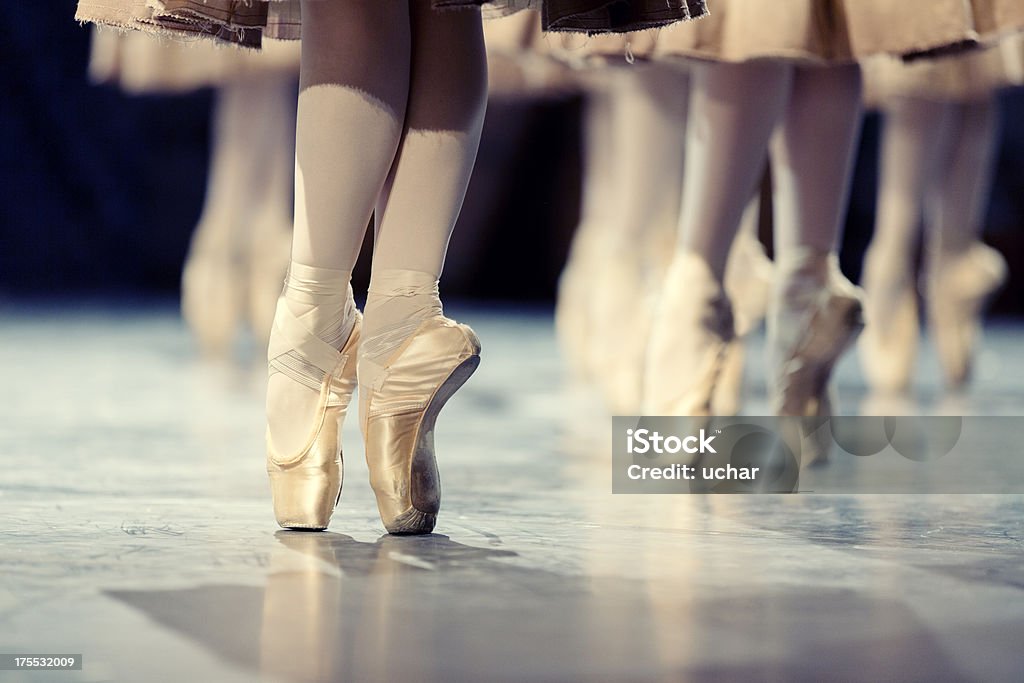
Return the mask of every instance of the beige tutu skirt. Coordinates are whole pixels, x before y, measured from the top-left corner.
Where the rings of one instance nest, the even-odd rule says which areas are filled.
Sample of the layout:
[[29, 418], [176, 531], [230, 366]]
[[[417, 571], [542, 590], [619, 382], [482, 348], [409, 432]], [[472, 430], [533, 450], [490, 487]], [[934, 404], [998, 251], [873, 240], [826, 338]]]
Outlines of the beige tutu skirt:
[[1024, 36], [1012, 36], [984, 49], [928, 60], [917, 60], [909, 63], [891, 57], [876, 57], [863, 62], [865, 82], [865, 99], [869, 107], [883, 108], [887, 102], [900, 98], [924, 99], [946, 102], [966, 102], [988, 99], [997, 91], [1024, 83]]
[[[624, 32], [607, 32], [592, 34], [573, 32], [542, 32], [540, 21], [533, 23], [534, 30], [530, 35], [528, 46], [529, 52], [554, 60], [565, 67], [577, 69], [648, 60], [653, 57], [660, 29], [652, 29]], [[492, 21], [485, 24], [485, 34], [491, 25], [499, 22]], [[535, 12], [514, 15], [518, 17]]]
[[545, 48], [552, 57], [566, 63], [574, 68], [584, 68], [596, 66], [621, 65], [631, 64], [636, 61], [645, 61], [654, 58], [660, 31], [655, 29], [622, 33], [612, 33], [596, 35], [568, 34], [549, 35], [545, 43]]
[[165, 40], [151, 34], [137, 31], [126, 33], [102, 29], [93, 31], [89, 68], [90, 79], [94, 82], [116, 85], [126, 91], [136, 93], [177, 93], [265, 77], [276, 73], [283, 77], [298, 73], [300, 55], [297, 42], [267, 41], [260, 52], [222, 49], [211, 41], [197, 40], [190, 43]]
[[658, 38], [657, 53], [663, 57], [693, 57], [720, 61], [739, 62], [756, 59], [781, 59], [825, 63], [853, 62], [875, 55], [912, 56], [926, 54], [995, 38], [1001, 34], [1024, 29], [1024, 0], [708, 0], [709, 18], [664, 29]]
[[534, 11], [523, 11], [485, 22], [483, 29], [487, 52], [490, 95], [502, 98], [539, 98], [560, 96], [577, 90], [567, 66], [551, 58], [545, 42], [552, 34], [542, 34], [540, 14]]
[[650, 59], [653, 55], [657, 37], [657, 29], [624, 33], [602, 33], [593, 35], [565, 32], [543, 32], [539, 12], [525, 11], [484, 22], [484, 33], [488, 55], [490, 92], [500, 97], [556, 97], [578, 92], [590, 83], [589, 71], [595, 67], [622, 65]]
[[[263, 37], [281, 39], [299, 39], [301, 34], [300, 0], [99, 0], [79, 0], [76, 16], [79, 21], [177, 35], [199, 35], [249, 47], [259, 47]], [[433, 5], [440, 10], [482, 6], [487, 17], [504, 16], [526, 8], [540, 11], [544, 30], [593, 33], [633, 31], [668, 25], [675, 22], [702, 16], [706, 12], [705, 0], [432, 0]]]

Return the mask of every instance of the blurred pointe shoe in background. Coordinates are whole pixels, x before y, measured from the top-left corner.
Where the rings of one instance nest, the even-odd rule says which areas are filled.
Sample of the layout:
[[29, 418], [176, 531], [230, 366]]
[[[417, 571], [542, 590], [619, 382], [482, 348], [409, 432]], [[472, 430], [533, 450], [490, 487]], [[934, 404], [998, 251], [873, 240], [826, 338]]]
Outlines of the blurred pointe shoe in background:
[[227, 236], [216, 234], [219, 226], [215, 223], [203, 222], [196, 228], [183, 269], [181, 285], [181, 311], [186, 324], [194, 336], [202, 354], [209, 357], [223, 357], [228, 355], [243, 315], [245, 300], [245, 285], [241, 257]]
[[806, 464], [826, 460], [831, 445], [831, 436], [822, 427], [832, 414], [831, 376], [836, 363], [855, 340], [863, 327], [862, 292], [841, 274], [836, 254], [808, 249], [795, 249], [777, 262], [776, 284], [768, 318], [770, 398], [775, 415], [806, 418], [803, 427], [802, 462]]
[[591, 378], [590, 350], [591, 328], [592, 287], [599, 274], [600, 257], [597, 242], [602, 229], [581, 224], [572, 242], [566, 262], [558, 281], [554, 319], [557, 339], [571, 377], [577, 380], [587, 380]]
[[269, 220], [254, 225], [248, 246], [247, 261], [247, 317], [252, 333], [262, 348], [267, 346], [275, 312], [277, 299], [280, 294], [289, 263], [292, 236], [290, 223]]
[[912, 266], [876, 248], [869, 251], [865, 259], [863, 282], [865, 294], [865, 316], [870, 322], [859, 339], [858, 347], [860, 363], [871, 391], [881, 393], [902, 393], [909, 389], [917, 357], [920, 333], [917, 293], [913, 284]]
[[962, 388], [970, 379], [973, 358], [981, 330], [981, 320], [985, 305], [991, 297], [1007, 281], [1007, 264], [1001, 254], [987, 245], [977, 242], [966, 249], [953, 254], [941, 252], [932, 256], [926, 284], [928, 320], [947, 385], [952, 389]]
[[644, 385], [643, 413], [647, 415], [682, 416], [706, 416], [711, 414], [713, 397], [726, 357], [729, 345], [735, 335], [731, 306], [723, 288], [715, 279], [705, 261], [691, 252], [682, 251], [677, 253], [665, 279], [662, 293], [656, 309], [647, 352]]
[[737, 337], [731, 342], [713, 398], [712, 408], [715, 415], [728, 416], [735, 415], [741, 412], [745, 361], [745, 337], [757, 329], [766, 316], [774, 275], [774, 267], [757, 236], [757, 222], [761, 203], [753, 201], [744, 215], [744, 221], [731, 249], [725, 275], [725, 289], [731, 302]]

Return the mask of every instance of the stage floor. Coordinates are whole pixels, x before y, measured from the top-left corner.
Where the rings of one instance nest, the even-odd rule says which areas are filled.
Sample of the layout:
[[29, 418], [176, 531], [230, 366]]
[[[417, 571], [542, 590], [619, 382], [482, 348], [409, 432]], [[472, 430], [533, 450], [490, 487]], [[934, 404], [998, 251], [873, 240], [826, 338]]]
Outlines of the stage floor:
[[[175, 310], [17, 309], [0, 313], [0, 346], [5, 384], [0, 431], [0, 653], [77, 653], [85, 658], [82, 672], [0, 672], [0, 681], [631, 681], [1020, 681], [1024, 665], [1024, 495], [612, 496], [609, 456], [610, 425], [584, 391], [565, 382], [548, 314], [453, 309], [477, 329], [485, 345], [482, 368], [442, 414], [436, 438], [445, 496], [436, 535], [414, 538], [384, 536], [367, 480], [355, 418], [346, 423], [346, 486], [329, 533], [280, 532], [273, 521], [263, 460], [262, 371], [259, 363], [228, 365], [199, 361]], [[957, 409], [961, 413], [1024, 415], [1024, 325], [1001, 324], [991, 328], [975, 391], [951, 404], [940, 394], [932, 355], [922, 358], [921, 411]], [[852, 357], [840, 367], [845, 413], [869, 404]], [[765, 403], [754, 366], [751, 414], [763, 412]], [[1022, 459], [1020, 441], [1009, 440], [1003, 458]]]

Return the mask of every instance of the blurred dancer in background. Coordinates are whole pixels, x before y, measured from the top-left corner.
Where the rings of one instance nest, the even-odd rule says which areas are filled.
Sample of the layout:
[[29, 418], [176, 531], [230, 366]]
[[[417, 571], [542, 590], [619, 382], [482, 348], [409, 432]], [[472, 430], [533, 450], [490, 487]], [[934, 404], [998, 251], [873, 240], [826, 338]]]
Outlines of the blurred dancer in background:
[[543, 99], [564, 97], [579, 92], [579, 87], [568, 65], [560, 60], [551, 58], [550, 42], [559, 40], [554, 34], [543, 34], [540, 13], [531, 11], [525, 11], [491, 19], [483, 23], [489, 75], [489, 92], [492, 97], [507, 99]]
[[565, 357], [580, 377], [596, 385], [610, 411], [617, 414], [634, 414], [639, 408], [645, 332], [650, 324], [652, 295], [656, 292], [667, 263], [665, 256], [678, 209], [678, 181], [682, 174], [682, 150], [675, 132], [685, 119], [685, 89], [679, 87], [685, 76], [667, 67], [648, 64], [629, 66], [623, 62], [620, 66], [592, 65], [577, 73], [587, 89], [581, 217], [559, 285], [556, 322]]
[[[567, 53], [575, 57], [601, 49], [606, 61], [576, 69], [588, 92], [584, 142], [585, 164], [581, 218], [560, 283], [555, 319], [564, 353], [577, 376], [598, 386], [610, 413], [625, 415], [641, 413], [643, 376], [649, 334], [655, 315], [655, 304], [673, 254], [681, 198], [688, 87], [688, 73], [681, 65], [639, 61], [654, 51], [653, 34], [625, 45], [591, 44]], [[732, 249], [725, 282], [739, 306], [741, 337], [755, 328], [763, 317], [770, 266], [757, 237], [759, 202], [754, 201], [744, 215], [743, 227]], [[731, 346], [714, 401], [716, 414], [732, 414], [740, 410], [744, 353], [740, 338]], [[631, 54], [635, 63], [627, 66], [623, 54]]]
[[[879, 0], [756, 3], [721, 0], [711, 2], [709, 19], [662, 32], [656, 51], [668, 58], [692, 57], [690, 113], [687, 129], [685, 176], [678, 246], [663, 292], [647, 356], [645, 407], [648, 414], [708, 415], [734, 328], [733, 311], [724, 284], [727, 259], [747, 201], [757, 184], [770, 147], [774, 187], [774, 232], [776, 275], [769, 318], [770, 400], [776, 414], [814, 418], [812, 424], [831, 414], [830, 379], [834, 365], [861, 329], [861, 293], [840, 272], [836, 253], [860, 122], [861, 82], [856, 60], [877, 54], [910, 55], [944, 49], [1019, 20], [1011, 4], [1002, 15], [992, 9], [1001, 0], [979, 0], [971, 12], [958, 0], [895, 3]], [[825, 454], [812, 440], [808, 444], [811, 461]]]
[[883, 393], [903, 393], [911, 387], [920, 337], [916, 268], [918, 240], [923, 219], [925, 264], [920, 286], [926, 302], [928, 327], [935, 344], [946, 385], [955, 391], [968, 381], [985, 303], [1006, 279], [1006, 266], [1001, 254], [980, 242], [992, 184], [999, 131], [997, 91], [1019, 81], [1024, 61], [1024, 40], [1014, 37], [990, 48], [910, 65], [888, 57], [869, 60], [865, 70], [868, 101], [884, 113], [879, 191], [875, 235], [865, 258], [864, 279], [867, 312], [871, 322], [860, 341], [861, 364], [872, 390]]
[[[576, 88], [585, 92], [581, 216], [560, 281], [556, 307], [556, 329], [572, 378], [597, 388], [606, 409], [615, 414], [638, 414], [641, 409], [643, 367], [654, 304], [671, 257], [680, 206], [684, 137], [678, 133], [685, 128], [688, 75], [684, 65], [651, 62], [657, 38], [657, 31], [601, 36], [541, 35], [539, 21], [530, 22], [528, 16], [520, 15], [484, 23], [491, 66], [491, 90], [504, 96], [539, 97]], [[733, 299], [739, 303], [738, 326], [744, 334], [756, 328], [764, 315], [771, 266], [757, 238], [760, 203], [755, 200], [744, 216], [744, 224], [735, 243], [726, 278]], [[734, 414], [741, 404], [744, 352], [739, 338], [730, 349], [714, 404], [718, 414]]]
[[89, 68], [93, 82], [115, 84], [128, 93], [162, 94], [183, 93], [206, 87], [216, 88], [208, 185], [202, 214], [194, 232], [182, 276], [182, 313], [203, 354], [219, 357], [227, 354], [243, 320], [265, 348], [268, 339], [276, 301], [287, 266], [291, 227], [294, 118], [294, 86], [298, 75], [299, 53], [297, 46], [276, 43], [259, 53], [219, 49], [204, 41], [187, 45], [140, 32], [123, 34], [109, 30], [95, 30]]
[[584, 93], [583, 176], [579, 221], [560, 281], [556, 307], [556, 329], [572, 377], [596, 388], [606, 409], [617, 414], [636, 414], [639, 410], [643, 361], [654, 295], [659, 291], [677, 221], [682, 172], [682, 138], [676, 133], [685, 123], [686, 96], [685, 71], [650, 61], [657, 32], [594, 36], [565, 34], [541, 36], [539, 22], [531, 27], [516, 17], [486, 23], [489, 53], [500, 68], [497, 80], [492, 69], [492, 90], [509, 80], [522, 96], [537, 96], [552, 89], [550, 78], [539, 77], [543, 63], [550, 74], [561, 65], [560, 80]]

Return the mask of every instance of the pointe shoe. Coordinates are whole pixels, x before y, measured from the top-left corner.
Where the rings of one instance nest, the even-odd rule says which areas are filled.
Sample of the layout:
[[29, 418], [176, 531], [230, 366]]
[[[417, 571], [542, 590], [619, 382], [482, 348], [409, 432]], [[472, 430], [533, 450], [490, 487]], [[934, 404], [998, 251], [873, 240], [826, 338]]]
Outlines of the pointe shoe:
[[742, 408], [742, 394], [744, 377], [746, 352], [744, 340], [738, 338], [730, 342], [724, 356], [720, 373], [713, 392], [711, 408], [715, 416], [734, 416], [739, 414]]
[[[427, 534], [433, 530], [440, 507], [440, 481], [434, 453], [434, 427], [439, 412], [450, 398], [475, 371], [480, 361], [480, 341], [470, 328], [442, 316], [436, 316], [425, 320], [384, 365], [377, 365], [365, 358], [360, 360], [360, 420], [370, 478], [384, 527], [392, 534]], [[362, 378], [375, 377], [369, 386], [362, 383]]]
[[864, 288], [865, 292], [865, 315], [873, 323], [865, 329], [858, 342], [859, 359], [870, 388], [876, 393], [904, 393], [909, 389], [916, 360], [920, 334], [917, 295], [910, 279], [909, 268], [895, 269], [884, 261], [885, 255], [870, 250], [865, 260]]
[[752, 230], [740, 230], [731, 248], [725, 276], [725, 287], [729, 300], [732, 304], [736, 334], [727, 352], [721, 375], [715, 389], [712, 406], [715, 415], [730, 416], [738, 414], [741, 409], [745, 359], [744, 338], [758, 328], [766, 315], [774, 276], [774, 267], [764, 248]]
[[657, 306], [647, 353], [644, 383], [644, 415], [702, 417], [711, 415], [713, 395], [720, 376], [729, 346], [735, 335], [730, 303], [721, 285], [717, 282], [704, 260], [691, 253], [679, 253], [666, 276], [660, 301]]
[[733, 307], [737, 336], [742, 337], [752, 332], [764, 319], [767, 313], [772, 285], [774, 281], [774, 264], [768, 257], [763, 246], [754, 233], [742, 229], [738, 234], [730, 251], [725, 276], [725, 288]]
[[591, 303], [591, 322], [589, 347], [593, 353], [591, 363], [595, 381], [602, 393], [606, 407], [614, 415], [640, 415], [643, 411], [643, 384], [648, 343], [660, 294], [675, 252], [676, 241], [675, 222], [655, 221], [642, 237], [639, 248], [615, 247], [613, 241], [603, 260], [600, 277], [593, 278], [588, 287]]
[[981, 330], [981, 317], [987, 301], [1007, 280], [1007, 267], [1004, 258], [995, 250], [981, 243], [977, 243], [955, 256], [938, 256], [931, 270], [927, 285], [927, 304], [929, 328], [934, 337], [939, 358], [948, 386], [952, 389], [959, 389], [969, 381], [974, 353]]
[[780, 266], [775, 295], [769, 315], [768, 342], [772, 382], [771, 391], [772, 406], [776, 415], [806, 418], [800, 422], [803, 435], [801, 461], [806, 465], [827, 460], [831, 442], [827, 422], [833, 411], [831, 376], [837, 361], [853, 343], [863, 328], [862, 292], [841, 274], [835, 254], [808, 251]]
[[241, 288], [239, 260], [230, 248], [217, 248], [199, 245], [204, 240], [197, 234], [192, 243], [182, 272], [181, 293], [181, 308], [183, 317], [203, 354], [212, 357], [222, 357], [228, 354], [240, 322], [244, 296]]
[[554, 318], [556, 335], [564, 358], [572, 377], [579, 380], [589, 380], [593, 377], [590, 349], [592, 318], [591, 312], [592, 300], [590, 286], [599, 258], [596, 242], [600, 230], [580, 224], [573, 239], [566, 263], [559, 277]]
[[594, 380], [602, 395], [606, 407], [613, 415], [634, 415], [640, 412], [643, 366], [648, 334], [653, 313], [651, 302], [645, 294], [645, 276], [639, 263], [627, 255], [618, 260], [609, 260], [602, 277], [590, 285], [593, 301], [589, 343], [594, 354], [593, 367], [602, 369], [594, 374]]
[[280, 453], [273, 443], [269, 428], [267, 432], [267, 469], [270, 480], [275, 514], [279, 526], [292, 529], [322, 530], [328, 527], [333, 511], [340, 499], [343, 477], [343, 463], [341, 445], [341, 428], [356, 385], [356, 359], [361, 327], [361, 315], [357, 313], [356, 322], [344, 347], [339, 351], [321, 340], [311, 336], [295, 318], [282, 298], [279, 303], [274, 321], [273, 340], [281, 339], [284, 348], [289, 346], [297, 352], [300, 360], [288, 355], [273, 354], [287, 361], [307, 363], [325, 371], [319, 389], [320, 394], [309, 438], [305, 446], [296, 453]]

